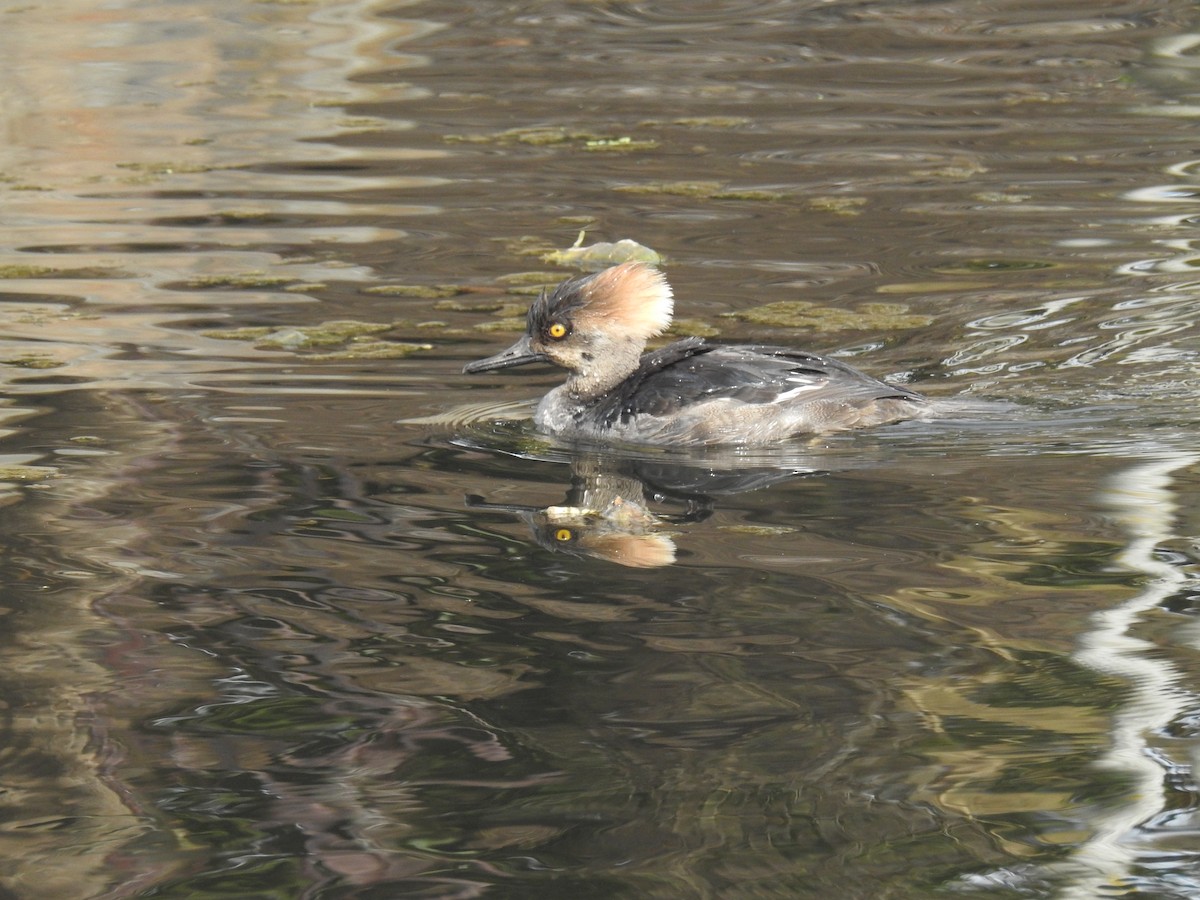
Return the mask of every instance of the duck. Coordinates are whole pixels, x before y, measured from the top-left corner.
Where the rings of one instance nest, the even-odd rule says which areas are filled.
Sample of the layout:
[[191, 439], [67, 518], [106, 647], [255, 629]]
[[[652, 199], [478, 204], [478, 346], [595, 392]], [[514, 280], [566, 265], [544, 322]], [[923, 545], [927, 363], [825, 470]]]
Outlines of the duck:
[[591, 274], [569, 278], [550, 291], [544, 290], [528, 309], [525, 333], [509, 348], [466, 365], [462, 372], [473, 375], [543, 362], [566, 370], [566, 380], [539, 400], [533, 422], [542, 433], [570, 441], [687, 447], [772, 445], [800, 437], [884, 425], [927, 415], [931, 401], [909, 388], [879, 380], [837, 359], [786, 346], [718, 343], [691, 336], [646, 352], [647, 343], [670, 327], [674, 311], [674, 291], [661, 271], [643, 262], [625, 262]]

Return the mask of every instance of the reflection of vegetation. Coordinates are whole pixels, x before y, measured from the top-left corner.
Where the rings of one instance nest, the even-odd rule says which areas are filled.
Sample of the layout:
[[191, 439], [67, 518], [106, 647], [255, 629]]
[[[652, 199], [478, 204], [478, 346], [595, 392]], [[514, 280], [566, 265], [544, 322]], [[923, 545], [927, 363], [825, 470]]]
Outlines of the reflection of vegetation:
[[1069, 706], [1083, 706], [1095, 709], [1110, 709], [1118, 707], [1125, 692], [1125, 686], [1117, 680], [1098, 675], [1094, 670], [1080, 666], [1071, 659], [1052, 653], [1027, 651], [1020, 654], [1016, 662], [1021, 668], [1000, 680], [982, 683], [972, 698], [991, 707], [1036, 708]]
[[1071, 542], [1058, 547], [1053, 557], [1034, 560], [1022, 573], [1013, 577], [1022, 584], [1034, 586], [1055, 586], [1060, 587], [1108, 584], [1119, 585], [1133, 585], [1141, 575], [1113, 566], [1117, 550], [1109, 544], [1098, 542]]
[[[214, 898], [234, 896], [251, 896], [259, 900], [291, 900], [304, 894], [311, 882], [311, 876], [299, 858], [267, 856], [254, 854], [242, 859], [239, 853], [236, 865], [230, 864], [228, 870], [219, 867], [188, 876], [185, 890], [175, 896], [186, 896], [195, 900], [210, 900]], [[238, 836], [252, 828], [252, 823], [246, 818], [241, 818], [237, 832], [230, 831], [226, 839], [231, 846], [242, 847], [247, 839]], [[206, 831], [196, 835], [205, 846], [220, 847], [225, 828], [214, 833]], [[170, 896], [173, 890], [169, 886], [161, 889], [164, 896]], [[257, 830], [249, 833], [258, 834]]]
[[318, 700], [301, 697], [264, 697], [248, 702], [215, 704], [206, 711], [203, 723], [204, 729], [235, 733], [264, 734], [281, 733], [286, 735], [299, 734], [307, 730], [322, 731], [332, 726], [341, 729], [349, 727], [353, 722], [348, 719], [339, 722]]

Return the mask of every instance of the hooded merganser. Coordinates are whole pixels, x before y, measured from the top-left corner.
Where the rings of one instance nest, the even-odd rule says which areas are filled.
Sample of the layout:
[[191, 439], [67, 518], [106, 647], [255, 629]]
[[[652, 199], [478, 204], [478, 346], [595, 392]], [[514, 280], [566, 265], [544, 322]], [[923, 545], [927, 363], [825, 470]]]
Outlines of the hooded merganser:
[[839, 361], [790, 348], [776, 346], [715, 344], [691, 337], [642, 355], [648, 340], [668, 328], [673, 312], [673, 291], [660, 271], [632, 261], [589, 275], [568, 279], [548, 294], [544, 291], [528, 310], [526, 333], [506, 351], [464, 366], [469, 374], [545, 361], [569, 370], [567, 381], [540, 400], [534, 422], [542, 431], [567, 438], [681, 446], [766, 445], [797, 435], [822, 433], [883, 424], [920, 416], [929, 403], [917, 393], [875, 379]]

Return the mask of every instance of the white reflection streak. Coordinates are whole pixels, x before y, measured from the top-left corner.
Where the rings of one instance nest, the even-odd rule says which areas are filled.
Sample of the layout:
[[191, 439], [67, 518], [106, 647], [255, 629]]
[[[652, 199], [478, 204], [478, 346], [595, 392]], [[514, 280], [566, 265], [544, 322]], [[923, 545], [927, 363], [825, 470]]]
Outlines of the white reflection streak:
[[1175, 686], [1182, 673], [1166, 658], [1155, 658], [1153, 644], [1130, 634], [1139, 618], [1177, 590], [1187, 576], [1177, 567], [1155, 557], [1156, 546], [1171, 537], [1176, 504], [1171, 486], [1173, 472], [1196, 463], [1200, 455], [1178, 453], [1136, 465], [1115, 477], [1104, 498], [1129, 535], [1129, 541], [1118, 562], [1148, 577], [1143, 590], [1120, 606], [1094, 615], [1092, 630], [1083, 635], [1075, 659], [1092, 669], [1128, 681], [1128, 696], [1113, 717], [1110, 748], [1098, 762], [1100, 767], [1126, 773], [1134, 783], [1128, 803], [1089, 822], [1094, 834], [1076, 849], [1067, 865], [1074, 875], [1061, 897], [1091, 900], [1128, 879], [1139, 854], [1136, 838], [1130, 841], [1130, 832], [1163, 810], [1163, 768], [1155, 762], [1146, 739], [1147, 733], [1172, 721], [1190, 701], [1189, 693]]

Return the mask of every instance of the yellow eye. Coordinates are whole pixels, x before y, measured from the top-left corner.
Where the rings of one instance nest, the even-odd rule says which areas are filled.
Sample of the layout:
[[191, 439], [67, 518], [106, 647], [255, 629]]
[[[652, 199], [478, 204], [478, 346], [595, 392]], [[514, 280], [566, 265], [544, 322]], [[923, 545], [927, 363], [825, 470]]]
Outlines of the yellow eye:
[[560, 542], [570, 541], [572, 539], [573, 535], [571, 530], [567, 528], [561, 528], [555, 531], [555, 539]]
[[560, 322], [556, 322], [549, 325], [547, 329], [547, 333], [552, 339], [559, 340], [567, 336], [568, 330], [567, 326]]

